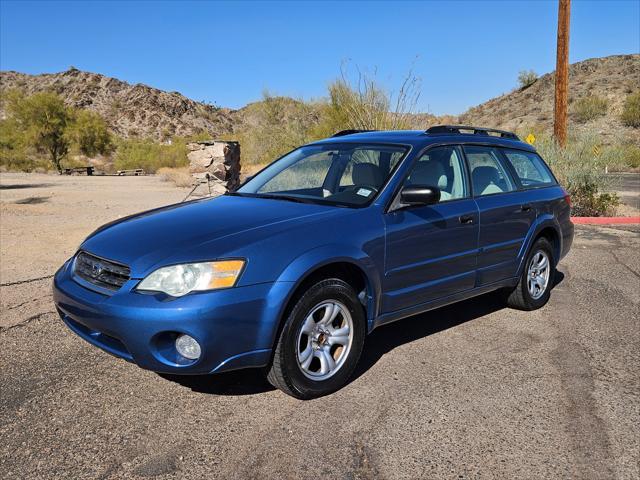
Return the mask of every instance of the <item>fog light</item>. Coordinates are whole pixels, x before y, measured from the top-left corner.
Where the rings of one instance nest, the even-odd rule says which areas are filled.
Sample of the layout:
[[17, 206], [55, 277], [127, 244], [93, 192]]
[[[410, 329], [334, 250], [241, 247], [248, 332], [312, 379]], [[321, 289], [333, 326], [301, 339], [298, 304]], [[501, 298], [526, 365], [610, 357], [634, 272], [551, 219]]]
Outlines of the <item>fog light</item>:
[[195, 339], [188, 335], [182, 334], [177, 337], [175, 343], [175, 347], [179, 354], [184, 357], [191, 360], [196, 360], [200, 357], [201, 353], [201, 347]]

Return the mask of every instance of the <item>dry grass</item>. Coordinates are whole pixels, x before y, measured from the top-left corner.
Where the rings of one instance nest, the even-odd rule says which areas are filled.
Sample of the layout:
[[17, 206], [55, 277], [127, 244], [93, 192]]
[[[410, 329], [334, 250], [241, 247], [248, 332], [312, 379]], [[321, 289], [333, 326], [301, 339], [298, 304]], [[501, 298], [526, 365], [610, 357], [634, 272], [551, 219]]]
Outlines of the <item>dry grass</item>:
[[606, 99], [595, 95], [590, 95], [581, 98], [575, 101], [572, 107], [574, 119], [580, 123], [585, 123], [605, 115], [607, 113], [608, 103]]
[[246, 178], [246, 177], [255, 175], [257, 172], [264, 168], [267, 164], [268, 163], [264, 163], [260, 164], [256, 163], [257, 164], [243, 164], [242, 167], [241, 174], [242, 178]]
[[157, 175], [164, 181], [172, 182], [178, 187], [187, 187], [192, 186], [194, 182], [194, 178], [190, 175], [188, 167], [184, 167], [172, 168], [165, 167], [161, 168], [157, 171]]

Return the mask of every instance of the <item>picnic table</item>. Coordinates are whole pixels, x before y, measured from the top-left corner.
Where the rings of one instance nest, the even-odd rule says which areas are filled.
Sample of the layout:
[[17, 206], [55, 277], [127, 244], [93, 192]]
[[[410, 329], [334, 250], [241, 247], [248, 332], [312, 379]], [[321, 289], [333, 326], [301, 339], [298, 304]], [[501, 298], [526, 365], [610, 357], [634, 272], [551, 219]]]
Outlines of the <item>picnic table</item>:
[[72, 175], [76, 174], [80, 175], [85, 174], [89, 176], [93, 175], [94, 171], [94, 167], [92, 166], [85, 166], [87, 167], [65, 168], [62, 173], [63, 174], [68, 175]]
[[141, 168], [140, 168], [135, 169], [118, 170], [117, 173], [118, 176], [126, 176], [124, 175], [137, 176], [146, 175], [146, 174], [145, 170]]

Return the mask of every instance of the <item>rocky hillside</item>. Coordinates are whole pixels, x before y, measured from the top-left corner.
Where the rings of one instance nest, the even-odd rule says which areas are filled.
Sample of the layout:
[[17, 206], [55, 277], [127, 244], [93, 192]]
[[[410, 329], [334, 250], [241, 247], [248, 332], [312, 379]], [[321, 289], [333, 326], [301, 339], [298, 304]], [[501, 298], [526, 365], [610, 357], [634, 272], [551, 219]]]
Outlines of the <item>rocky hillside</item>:
[[[103, 116], [116, 134], [124, 137], [139, 136], [162, 140], [174, 135], [185, 136], [206, 132], [213, 137], [240, 132], [253, 125], [261, 118], [256, 115], [260, 102], [235, 110], [220, 108], [194, 101], [176, 92], [167, 92], [141, 84], [132, 85], [120, 80], [72, 68], [62, 73], [29, 75], [11, 71], [0, 72], [0, 86], [2, 90], [17, 88], [29, 94], [50, 89], [62, 96], [69, 105], [95, 110]], [[588, 60], [570, 65], [570, 94], [571, 130], [592, 132], [610, 140], [625, 138], [640, 142], [640, 130], [623, 126], [618, 118], [628, 94], [640, 88], [640, 55], [618, 55]], [[471, 109], [459, 117], [452, 116], [436, 117], [426, 114], [417, 114], [412, 117], [412, 128], [422, 129], [437, 123], [459, 123], [515, 130], [521, 133], [552, 130], [555, 74], [549, 73], [537, 79], [531, 86], [502, 95]], [[606, 99], [606, 113], [596, 119], [581, 123], [574, 113], [576, 101], [591, 94]], [[299, 108], [294, 108], [297, 101], [290, 99], [280, 99], [289, 104], [292, 115], [285, 115], [283, 122], [299, 122]], [[307, 104], [305, 109], [310, 121], [318, 120], [317, 105]], [[3, 113], [0, 106], [0, 119]]]
[[[569, 109], [570, 115], [570, 132], [591, 132], [599, 135], [610, 141], [619, 138], [626, 138], [640, 143], [640, 130], [624, 126], [619, 119], [625, 100], [629, 94], [640, 89], [640, 55], [620, 55], [590, 59], [570, 65], [569, 75], [570, 89]], [[524, 133], [528, 131], [552, 131], [553, 125], [555, 71], [541, 76], [531, 86], [508, 93], [490, 100], [469, 110], [458, 118], [460, 123], [474, 125], [490, 126]], [[606, 112], [598, 118], [584, 122], [580, 121], [577, 111], [577, 101], [588, 96], [595, 96], [606, 99]]]
[[186, 136], [205, 131], [217, 136], [231, 131], [233, 111], [194, 101], [176, 92], [167, 92], [141, 84], [132, 85], [120, 80], [72, 68], [64, 72], [51, 74], [29, 75], [11, 71], [0, 72], [0, 86], [2, 90], [17, 88], [28, 94], [44, 91], [53, 91], [62, 96], [68, 105], [94, 110], [102, 115], [116, 134], [125, 137], [137, 136], [153, 138], [160, 140], [176, 135]]

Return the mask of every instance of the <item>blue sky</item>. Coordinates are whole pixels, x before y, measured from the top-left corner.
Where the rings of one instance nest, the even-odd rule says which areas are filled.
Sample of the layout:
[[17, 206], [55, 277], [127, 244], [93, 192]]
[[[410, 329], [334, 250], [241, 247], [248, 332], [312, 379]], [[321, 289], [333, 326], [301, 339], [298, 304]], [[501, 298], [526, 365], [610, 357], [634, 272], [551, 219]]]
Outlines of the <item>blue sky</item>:
[[[435, 113], [458, 113], [515, 87], [519, 70], [532, 69], [541, 74], [554, 70], [557, 1], [304, 2], [119, 2], [36, 2], [0, 0], [0, 69], [34, 73], [64, 71], [70, 66], [181, 93], [196, 100], [203, 100], [234, 108], [259, 99], [264, 88], [278, 94], [307, 98], [325, 97], [327, 84], [340, 73], [341, 62], [347, 61], [369, 70], [377, 68], [379, 80], [393, 91], [414, 61], [414, 72], [422, 79], [422, 93], [417, 110]], [[616, 1], [572, 1], [570, 61], [640, 51], [640, 0]]]

